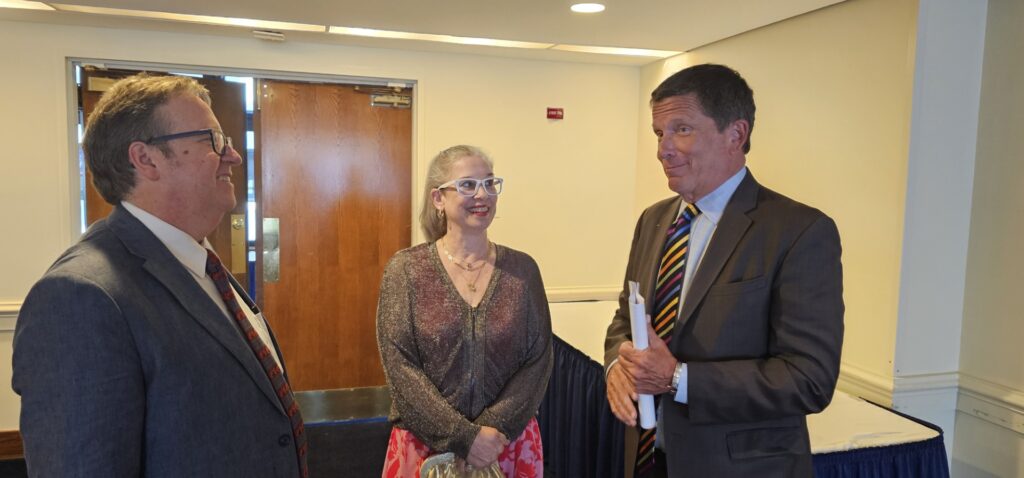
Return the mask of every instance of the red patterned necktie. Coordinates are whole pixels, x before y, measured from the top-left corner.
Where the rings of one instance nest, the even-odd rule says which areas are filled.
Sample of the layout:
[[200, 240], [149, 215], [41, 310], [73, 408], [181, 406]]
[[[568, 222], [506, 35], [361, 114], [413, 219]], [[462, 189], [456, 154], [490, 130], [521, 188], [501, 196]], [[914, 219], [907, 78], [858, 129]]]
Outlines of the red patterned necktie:
[[[667, 343], [671, 342], [671, 335], [677, 318], [686, 265], [691, 222], [700, 213], [695, 205], [689, 204], [669, 229], [658, 271], [653, 310], [655, 314], [652, 325], [659, 337]], [[641, 431], [634, 477], [641, 478], [648, 476], [654, 469], [655, 461], [654, 450], [656, 430], [652, 429]]]
[[289, 385], [271, 351], [261, 339], [235, 298], [227, 273], [218, 257], [207, 248], [207, 256], [206, 271], [213, 280], [220, 295], [232, 316], [269, 379], [283, 408], [290, 419], [294, 443], [296, 447], [300, 472], [302, 478], [308, 477], [308, 469], [306, 461], [307, 445], [301, 413]]

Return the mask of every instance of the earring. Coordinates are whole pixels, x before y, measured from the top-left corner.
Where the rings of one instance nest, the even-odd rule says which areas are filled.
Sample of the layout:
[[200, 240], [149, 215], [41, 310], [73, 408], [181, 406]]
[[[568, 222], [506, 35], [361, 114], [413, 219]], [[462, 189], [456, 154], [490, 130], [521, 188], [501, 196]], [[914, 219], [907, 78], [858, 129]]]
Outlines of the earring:
[[446, 215], [444, 209], [437, 209], [437, 217], [442, 220], [445, 220]]

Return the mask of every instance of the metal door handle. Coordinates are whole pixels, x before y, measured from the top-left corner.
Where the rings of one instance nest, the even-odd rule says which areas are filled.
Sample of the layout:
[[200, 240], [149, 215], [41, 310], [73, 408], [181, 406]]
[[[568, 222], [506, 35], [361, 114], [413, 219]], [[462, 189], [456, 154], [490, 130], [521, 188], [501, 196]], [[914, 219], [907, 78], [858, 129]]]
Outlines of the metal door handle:
[[231, 252], [231, 272], [234, 274], [243, 274], [247, 272], [247, 260], [246, 256], [247, 246], [245, 226], [245, 214], [233, 214], [231, 217], [231, 230], [230, 234]]
[[263, 281], [266, 283], [278, 283], [280, 275], [280, 247], [279, 243], [280, 235], [278, 218], [263, 218], [263, 260], [264, 268], [263, 272], [264, 276]]

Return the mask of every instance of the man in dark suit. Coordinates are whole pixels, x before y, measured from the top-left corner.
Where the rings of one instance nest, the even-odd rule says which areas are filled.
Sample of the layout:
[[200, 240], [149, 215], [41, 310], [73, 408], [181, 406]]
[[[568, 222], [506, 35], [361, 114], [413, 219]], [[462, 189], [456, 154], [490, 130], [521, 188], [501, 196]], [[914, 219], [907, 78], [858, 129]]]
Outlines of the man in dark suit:
[[300, 477], [306, 475], [303, 421], [283, 373], [283, 364], [274, 338], [258, 310], [220, 263], [205, 238], [236, 203], [230, 170], [241, 161], [211, 110], [208, 92], [191, 78], [136, 76], [118, 82], [104, 95], [89, 119], [84, 140], [85, 157], [99, 192], [116, 208], [108, 217], [96, 223], [56, 261], [26, 297], [15, 327], [12, 388], [23, 397], [20, 424], [29, 475], [36, 477], [96, 476], [125, 477]]
[[[606, 337], [607, 394], [613, 413], [627, 425], [626, 476], [760, 477], [809, 477], [813, 473], [805, 415], [818, 412], [830, 402], [838, 377], [843, 331], [841, 248], [836, 224], [823, 213], [761, 186], [744, 166], [755, 109], [752, 92], [738, 72], [724, 66], [705, 64], [684, 69], [665, 80], [652, 94], [653, 130], [658, 139], [658, 156], [675, 196], [645, 209], [636, 226], [625, 279], [639, 282], [653, 326], [648, 324], [650, 347], [640, 352], [631, 343], [626, 287]], [[638, 437], [636, 400], [638, 392], [660, 396], [656, 434]]]

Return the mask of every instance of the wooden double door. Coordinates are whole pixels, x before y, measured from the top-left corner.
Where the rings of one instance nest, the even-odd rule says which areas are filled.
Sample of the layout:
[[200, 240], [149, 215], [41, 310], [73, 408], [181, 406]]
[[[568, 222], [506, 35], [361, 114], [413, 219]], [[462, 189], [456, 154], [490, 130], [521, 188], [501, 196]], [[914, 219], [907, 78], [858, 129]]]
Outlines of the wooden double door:
[[[212, 91], [214, 113], [245, 157], [245, 124], [251, 121], [255, 142], [253, 149], [255, 212], [256, 242], [246, 250], [255, 254], [254, 294], [274, 332], [287, 366], [292, 386], [297, 391], [384, 385], [385, 381], [376, 344], [375, 317], [381, 275], [390, 256], [411, 244], [412, 109], [371, 105], [373, 87], [328, 83], [314, 83], [260, 79], [255, 80], [256, 110], [246, 118], [243, 87], [208, 76], [201, 81]], [[221, 257], [231, 256], [231, 216], [209, 238]], [[89, 221], [104, 215], [102, 199], [89, 191], [86, 198]], [[243, 214], [249, 197], [244, 181], [238, 180], [238, 206], [233, 214]], [[89, 92], [81, 93], [83, 113], [87, 115], [96, 102], [86, 100]], [[268, 239], [263, 224], [276, 225], [277, 235]], [[238, 273], [240, 264], [231, 267], [244, 285], [248, 277]], [[391, 92], [397, 95], [411, 95], [410, 88]], [[235, 172], [235, 177], [245, 178], [245, 170]], [[107, 69], [89, 75], [110, 74]]]
[[[277, 220], [279, 231], [280, 278], [275, 282], [264, 279], [257, 282], [266, 315], [276, 333], [296, 390], [383, 385], [385, 381], [376, 342], [375, 317], [380, 281], [386, 263], [395, 252], [411, 244], [411, 109], [371, 106], [370, 95], [349, 85], [301, 83], [263, 80], [257, 86], [260, 106], [257, 113], [256, 136], [262, 145], [257, 151], [257, 189], [262, 191], [262, 202], [257, 204], [258, 217]], [[265, 249], [258, 240], [257, 251]]]

